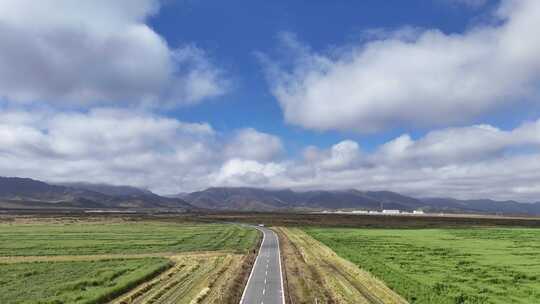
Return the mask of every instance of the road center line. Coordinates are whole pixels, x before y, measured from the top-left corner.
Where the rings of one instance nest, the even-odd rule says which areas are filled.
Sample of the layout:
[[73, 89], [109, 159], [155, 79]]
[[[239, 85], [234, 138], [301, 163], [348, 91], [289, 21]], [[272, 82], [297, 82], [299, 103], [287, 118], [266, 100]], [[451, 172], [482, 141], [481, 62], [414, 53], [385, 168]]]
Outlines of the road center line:
[[[279, 240], [277, 234], [271, 230], [264, 228], [254, 227], [263, 233], [263, 240], [259, 249], [259, 254], [258, 254], [245, 287], [240, 304], [254, 304], [258, 303], [263, 304], [265, 300], [268, 304], [285, 304], [284, 302], [282, 269], [279, 248]], [[263, 259], [267, 257], [264, 278], [262, 276], [262, 271], [258, 268], [262, 268], [264, 264], [259, 258]], [[272, 258], [272, 268], [270, 268], [270, 258]], [[266, 289], [268, 288], [269, 295], [266, 297]], [[264, 279], [264, 284], [260, 285], [261, 279]], [[256, 281], [260, 282], [258, 284], [254, 283]], [[279, 286], [275, 285], [274, 283], [281, 285]]]

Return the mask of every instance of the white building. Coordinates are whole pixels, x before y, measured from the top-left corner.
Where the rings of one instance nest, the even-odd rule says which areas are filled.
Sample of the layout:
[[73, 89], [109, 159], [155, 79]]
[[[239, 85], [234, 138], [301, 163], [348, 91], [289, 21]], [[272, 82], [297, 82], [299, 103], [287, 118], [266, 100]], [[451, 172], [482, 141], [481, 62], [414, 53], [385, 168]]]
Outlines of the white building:
[[368, 214], [368, 211], [362, 210], [355, 210], [353, 211], [352, 212], [352, 213], [357, 214]]
[[415, 210], [414, 209], [413, 214], [417, 214], [417, 215], [421, 214], [425, 214], [423, 210]]
[[383, 210], [382, 213], [385, 214], [400, 214], [400, 210]]

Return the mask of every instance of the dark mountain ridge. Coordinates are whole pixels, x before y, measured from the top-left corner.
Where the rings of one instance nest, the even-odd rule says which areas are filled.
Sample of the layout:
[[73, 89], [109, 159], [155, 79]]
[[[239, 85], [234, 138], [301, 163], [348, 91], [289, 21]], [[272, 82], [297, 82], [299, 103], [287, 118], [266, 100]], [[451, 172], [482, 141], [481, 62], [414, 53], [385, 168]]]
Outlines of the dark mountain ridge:
[[299, 192], [288, 189], [279, 190], [239, 187], [215, 187], [204, 190], [182, 195], [185, 200], [196, 207], [220, 210], [240, 210], [259, 211], [331, 209], [357, 209], [376, 210], [382, 207], [386, 209], [397, 209], [410, 211], [423, 206], [423, 201], [386, 191], [369, 191], [365, 192], [356, 190], [338, 190], [332, 191], [320, 190]]
[[421, 199], [434, 210], [440, 211], [457, 212], [480, 213], [507, 214], [517, 214], [540, 215], [540, 202], [534, 203], [524, 203], [511, 200], [505, 201], [499, 201], [488, 199], [481, 199], [461, 200], [450, 198], [426, 198]]
[[15, 209], [26, 209], [69, 208], [92, 209], [108, 209], [112, 208], [121, 209], [174, 209], [180, 211], [194, 210], [195, 208], [183, 200], [176, 198], [168, 198], [157, 195], [149, 191], [125, 186], [97, 185], [82, 183], [76, 183], [61, 185], [55, 185], [27, 178], [9, 177], [0, 177], [0, 208]]
[[328, 190], [294, 191], [290, 189], [268, 189], [244, 187], [214, 187], [190, 193], [183, 193], [175, 197], [166, 197], [155, 194], [150, 191], [128, 186], [117, 186], [102, 184], [76, 183], [52, 184], [27, 178], [7, 177], [0, 177], [0, 209], [37, 209], [60, 208], [95, 209], [136, 209], [190, 211], [203, 209], [221, 211], [310, 211], [333, 210], [368, 210], [397, 209], [403, 211], [423, 210], [429, 212], [462, 213], [478, 213], [516, 215], [540, 215], [540, 203], [524, 203], [513, 201], [498, 201], [486, 199], [464, 200], [449, 198], [415, 198], [388, 191], [361, 191], [353, 189], [343, 190]]
[[182, 195], [183, 199], [196, 207], [215, 210], [234, 211], [275, 211], [324, 210], [340, 210], [353, 209], [368, 210], [397, 209], [403, 211], [423, 210], [429, 212], [506, 214], [511, 215], [540, 215], [540, 203], [522, 203], [514, 201], [498, 201], [485, 199], [471, 200], [464, 200], [437, 198], [425, 198], [419, 199], [388, 191], [361, 191], [353, 189], [345, 190], [333, 190], [295, 191], [288, 189], [277, 190], [242, 187], [213, 187], [204, 190]]
[[135, 196], [152, 195], [156, 195], [148, 190], [130, 186], [119, 185], [99, 184], [78, 182], [76, 183], [59, 183], [58, 185], [76, 189], [84, 190], [101, 193], [106, 195], [117, 196]]

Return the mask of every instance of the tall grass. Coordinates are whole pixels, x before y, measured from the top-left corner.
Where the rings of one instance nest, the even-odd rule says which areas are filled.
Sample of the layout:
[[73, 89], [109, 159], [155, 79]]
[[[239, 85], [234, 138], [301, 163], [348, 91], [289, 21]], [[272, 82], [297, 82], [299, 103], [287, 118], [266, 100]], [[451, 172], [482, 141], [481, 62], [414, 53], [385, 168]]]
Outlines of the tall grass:
[[351, 261], [385, 281], [387, 285], [405, 297], [412, 303], [436, 304], [540, 303], [540, 229], [496, 229], [486, 228], [405, 230], [393, 229], [351, 229], [329, 228], [306, 228], [305, 231], [334, 250], [339, 255]]
[[155, 258], [138, 259], [61, 262], [44, 262], [5, 264], [0, 264], [0, 303], [4, 304], [17, 303], [63, 303], [92, 304], [103, 303], [128, 290], [170, 267], [170, 263], [167, 259]]

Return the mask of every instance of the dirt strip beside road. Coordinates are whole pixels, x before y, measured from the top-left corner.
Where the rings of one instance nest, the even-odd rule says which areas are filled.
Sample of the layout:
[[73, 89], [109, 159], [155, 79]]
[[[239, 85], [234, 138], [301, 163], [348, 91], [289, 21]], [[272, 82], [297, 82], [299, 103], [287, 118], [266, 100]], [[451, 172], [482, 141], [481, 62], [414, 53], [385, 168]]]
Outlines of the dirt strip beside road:
[[384, 283], [350, 262], [337, 256], [332, 250], [297, 228], [276, 228], [281, 240], [282, 254], [285, 258], [286, 286], [288, 290], [288, 303], [293, 304], [329, 303], [392, 304], [406, 304], [407, 301], [387, 287]]

